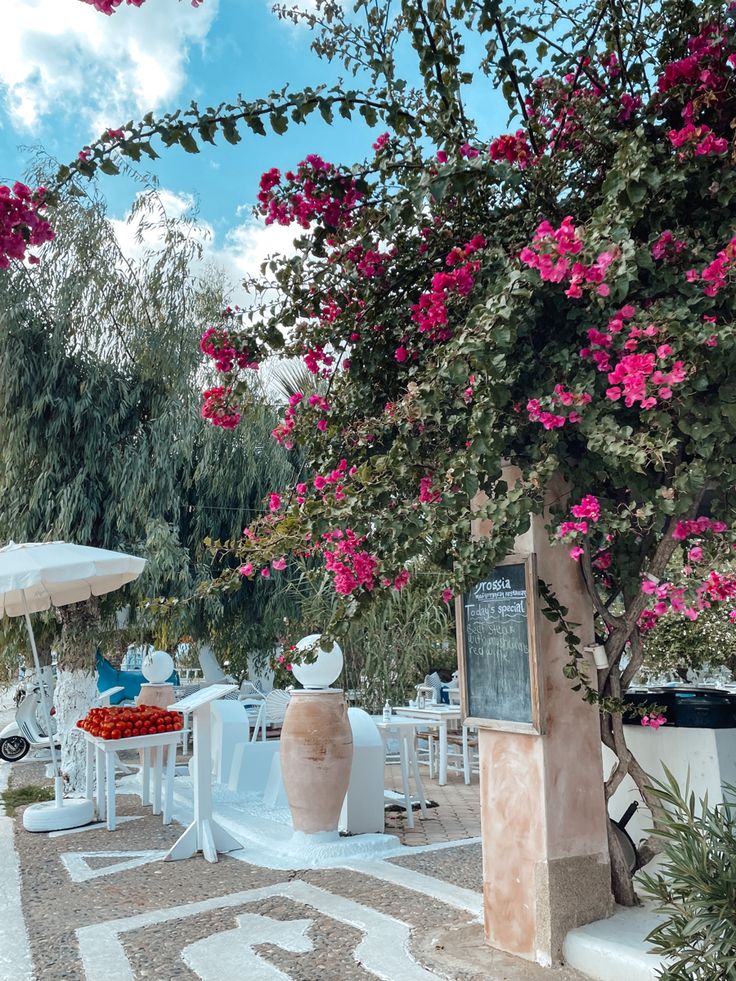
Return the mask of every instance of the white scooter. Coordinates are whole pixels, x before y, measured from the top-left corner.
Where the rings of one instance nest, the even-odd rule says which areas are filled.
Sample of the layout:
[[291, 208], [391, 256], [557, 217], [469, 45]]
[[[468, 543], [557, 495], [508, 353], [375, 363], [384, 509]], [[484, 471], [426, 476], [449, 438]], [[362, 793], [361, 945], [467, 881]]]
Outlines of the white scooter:
[[[24, 680], [25, 689], [17, 704], [15, 720], [0, 731], [0, 759], [12, 764], [21, 761], [30, 751], [34, 754], [33, 758], [41, 762], [50, 762], [50, 752], [49, 739], [42, 721], [42, 706], [39, 680], [32, 674]], [[42, 674], [49, 704], [53, 704], [54, 678], [52, 666], [42, 668]], [[51, 708], [52, 716], [55, 710]], [[57, 738], [56, 745], [60, 745]]]

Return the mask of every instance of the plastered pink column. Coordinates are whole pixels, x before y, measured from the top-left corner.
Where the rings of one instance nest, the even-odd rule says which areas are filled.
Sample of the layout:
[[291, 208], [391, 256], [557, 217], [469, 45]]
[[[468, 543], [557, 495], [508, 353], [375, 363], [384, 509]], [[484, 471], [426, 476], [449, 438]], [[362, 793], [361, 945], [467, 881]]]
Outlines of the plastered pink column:
[[[540, 659], [539, 683], [543, 701], [544, 735], [511, 733], [488, 729], [479, 730], [480, 780], [483, 856], [485, 930], [488, 944], [545, 965], [560, 962], [563, 938], [571, 928], [609, 915], [612, 907], [598, 716], [596, 708], [585, 703], [561, 672], [569, 656], [565, 643], [546, 618], [539, 616]], [[538, 576], [548, 583], [568, 612], [583, 645], [593, 640], [592, 607], [579, 578], [579, 570], [562, 545], [550, 546], [543, 517], [535, 517], [530, 531], [516, 542], [517, 554], [536, 552]], [[565, 485], [549, 487], [549, 499], [559, 499]], [[473, 534], [487, 534], [489, 530], [477, 522]]]

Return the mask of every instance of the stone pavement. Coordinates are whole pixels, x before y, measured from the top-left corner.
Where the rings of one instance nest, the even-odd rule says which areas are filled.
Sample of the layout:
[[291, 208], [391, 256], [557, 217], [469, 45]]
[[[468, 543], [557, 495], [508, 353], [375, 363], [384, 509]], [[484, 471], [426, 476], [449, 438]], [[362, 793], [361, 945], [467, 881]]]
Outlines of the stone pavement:
[[[176, 823], [166, 828], [133, 795], [119, 796], [119, 814], [126, 818], [112, 834], [102, 827], [50, 836], [27, 834], [17, 816], [15, 839], [20, 865], [22, 903], [33, 962], [33, 981], [122, 981], [188, 979], [195, 981], [363, 981], [380, 978], [392, 981], [510, 981], [549, 978], [564, 981], [578, 976], [569, 971], [551, 973], [492, 951], [482, 943], [480, 845], [462, 844], [463, 832], [477, 830], [472, 805], [478, 794], [477, 783], [468, 788], [454, 782], [445, 789], [428, 782], [428, 796], [440, 803], [423, 823], [417, 815], [417, 836], [424, 844], [387, 861], [355, 862], [349, 867], [288, 872], [239, 861], [236, 851], [212, 866], [200, 858], [164, 864], [160, 858], [182, 832]], [[400, 819], [391, 818], [397, 836], [407, 836]], [[31, 766], [20, 772], [17, 784], [30, 782]], [[461, 841], [450, 844], [451, 834]]]
[[[439, 806], [429, 809], [427, 818], [421, 819], [419, 812], [415, 812], [415, 829], [408, 828], [403, 811], [386, 812], [386, 832], [398, 835], [402, 843], [408, 846], [418, 846], [480, 837], [480, 806], [478, 776], [474, 774], [470, 785], [465, 785], [461, 774], [448, 773], [448, 784], [442, 788], [435, 780], [430, 781], [423, 770], [422, 775], [426, 796]], [[385, 785], [387, 789], [401, 792], [401, 775], [399, 765], [386, 765]]]

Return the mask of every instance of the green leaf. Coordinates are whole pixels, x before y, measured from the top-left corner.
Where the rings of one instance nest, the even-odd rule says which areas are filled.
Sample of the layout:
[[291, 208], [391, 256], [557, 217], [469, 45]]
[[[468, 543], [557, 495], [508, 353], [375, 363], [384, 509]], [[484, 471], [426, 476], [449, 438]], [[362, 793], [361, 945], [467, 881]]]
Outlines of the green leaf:
[[179, 140], [181, 146], [186, 152], [194, 154], [199, 153], [199, 147], [191, 133], [184, 133]]
[[281, 135], [287, 131], [289, 123], [288, 118], [284, 111], [272, 113], [269, 118], [271, 126], [275, 133]]

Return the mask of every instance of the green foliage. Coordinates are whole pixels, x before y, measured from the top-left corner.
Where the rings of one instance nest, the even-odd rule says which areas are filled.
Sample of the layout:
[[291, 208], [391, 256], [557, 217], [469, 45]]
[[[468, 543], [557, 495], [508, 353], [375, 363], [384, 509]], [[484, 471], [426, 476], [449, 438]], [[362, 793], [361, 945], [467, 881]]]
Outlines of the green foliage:
[[454, 625], [449, 615], [426, 590], [406, 588], [399, 593], [393, 590], [352, 623], [346, 639], [345, 687], [361, 692], [360, 705], [371, 712], [379, 713], [387, 700], [392, 705], [403, 704], [415, 695], [414, 686], [423, 681], [426, 674], [439, 667], [453, 670], [456, 666]]
[[[218, 275], [196, 273], [202, 233], [192, 218], [169, 220], [156, 192], [146, 192], [137, 201], [134, 217], [142, 234], [138, 260], [123, 255], [100, 198], [64, 196], [55, 210], [56, 236], [38, 267], [16, 267], [0, 274], [0, 464], [0, 539], [23, 541], [63, 539], [145, 555], [148, 563], [139, 581], [103, 602], [97, 637], [120, 651], [129, 642], [153, 641], [172, 650], [181, 638], [229, 637], [225, 654], [245, 644], [261, 650], [274, 643], [273, 595], [248, 583], [237, 595], [194, 594], [213, 575], [212, 558], [204, 543], [206, 536], [233, 540], [260, 511], [269, 488], [294, 478], [287, 456], [269, 435], [276, 418], [255, 387], [245, 424], [233, 437], [209, 426], [200, 417], [201, 364], [198, 341], [203, 329], [226, 303]], [[9, 628], [5, 674], [15, 674], [18, 645]], [[59, 625], [52, 616], [45, 621], [48, 647], [58, 640]], [[127, 607], [127, 626], [121, 631], [115, 614]]]
[[736, 626], [725, 616], [722, 609], [705, 610], [694, 623], [674, 614], [668, 614], [660, 620], [656, 629], [646, 636], [644, 642], [644, 660], [640, 674], [644, 680], [670, 673], [683, 680], [687, 680], [688, 670], [697, 671], [725, 667], [736, 676]]
[[[345, 689], [360, 692], [360, 705], [373, 712], [380, 712], [386, 700], [393, 704], [401, 704], [414, 695], [414, 686], [422, 681], [425, 675], [436, 667], [454, 669], [456, 662], [454, 624], [449, 608], [436, 602], [424, 584], [384, 593], [377, 602], [348, 624], [339, 638], [345, 661], [340, 683]], [[289, 636], [295, 639], [310, 633], [323, 631], [326, 624], [331, 622], [340, 603], [328, 578], [322, 573], [309, 573], [305, 570], [301, 578], [294, 580], [289, 590], [298, 597], [298, 617], [288, 623]], [[282, 674], [284, 683], [293, 683], [293, 678]]]
[[733, 981], [736, 977], [736, 793], [736, 787], [724, 788], [732, 802], [709, 807], [707, 797], [696, 803], [694, 794], [681, 791], [669, 771], [666, 782], [654, 781], [656, 794], [668, 808], [658, 833], [664, 844], [664, 859], [659, 875], [642, 877], [642, 883], [657, 903], [657, 911], [665, 915], [665, 921], [646, 937], [653, 950], [668, 957], [668, 966], [660, 975], [662, 981]]
[[4, 790], [0, 796], [8, 817], [15, 817], [16, 809], [31, 804], [54, 800], [54, 788], [50, 786], [41, 786], [34, 784]]

